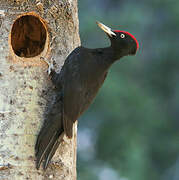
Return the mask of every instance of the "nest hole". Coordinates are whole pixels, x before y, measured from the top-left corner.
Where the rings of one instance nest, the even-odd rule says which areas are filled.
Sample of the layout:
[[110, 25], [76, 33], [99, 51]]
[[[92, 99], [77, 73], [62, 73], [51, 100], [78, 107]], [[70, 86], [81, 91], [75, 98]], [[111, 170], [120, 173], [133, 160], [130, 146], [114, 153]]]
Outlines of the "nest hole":
[[12, 48], [14, 52], [17, 56], [22, 57], [29, 58], [34, 57], [40, 54], [43, 50], [45, 45], [47, 33], [43, 23], [41, 21], [38, 17], [31, 15], [26, 15], [22, 16], [15, 21], [12, 27], [11, 34], [11, 42]]

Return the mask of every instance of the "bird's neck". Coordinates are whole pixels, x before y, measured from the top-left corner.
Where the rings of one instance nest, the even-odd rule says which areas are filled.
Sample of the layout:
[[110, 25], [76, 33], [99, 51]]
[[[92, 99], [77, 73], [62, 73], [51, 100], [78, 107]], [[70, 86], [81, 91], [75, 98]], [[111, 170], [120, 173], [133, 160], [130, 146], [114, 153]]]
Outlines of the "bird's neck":
[[118, 60], [123, 56], [120, 56], [118, 52], [116, 52], [112, 46], [109, 47], [96, 49], [100, 52], [101, 52], [102, 60], [103, 58], [104, 63], [106, 63], [106, 65], [110, 65], [109, 66], [113, 64], [113, 63]]

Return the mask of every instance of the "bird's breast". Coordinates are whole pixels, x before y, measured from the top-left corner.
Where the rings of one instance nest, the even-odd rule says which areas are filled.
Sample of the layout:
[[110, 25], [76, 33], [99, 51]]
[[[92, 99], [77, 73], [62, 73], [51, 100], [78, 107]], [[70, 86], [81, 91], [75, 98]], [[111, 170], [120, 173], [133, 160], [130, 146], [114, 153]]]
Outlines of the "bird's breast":
[[78, 98], [83, 99], [82, 101], [83, 101], [82, 103], [83, 105], [80, 110], [80, 114], [84, 112], [93, 101], [97, 94], [105, 79], [106, 75], [105, 73], [104, 75], [96, 78], [88, 78], [88, 80], [84, 81], [81, 85], [81, 89], [80, 93], [79, 93], [81, 97]]

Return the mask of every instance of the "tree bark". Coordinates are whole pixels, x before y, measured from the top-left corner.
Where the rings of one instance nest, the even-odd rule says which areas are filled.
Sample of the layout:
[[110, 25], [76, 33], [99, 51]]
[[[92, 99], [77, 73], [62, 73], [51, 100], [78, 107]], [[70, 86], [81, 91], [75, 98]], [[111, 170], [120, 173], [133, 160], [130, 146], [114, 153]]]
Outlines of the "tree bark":
[[53, 0], [1, 0], [0, 7], [0, 97], [0, 180], [22, 180], [26, 179], [39, 180], [45, 179], [71, 180], [76, 180], [76, 142], [77, 124], [74, 125], [74, 134], [71, 140], [64, 136], [63, 141], [48, 168], [45, 172], [41, 169], [36, 171], [35, 164], [34, 148], [37, 136], [44, 121], [44, 117], [47, 111], [48, 104], [52, 101], [55, 96], [53, 86], [47, 74], [47, 65], [43, 59], [55, 61], [55, 68], [59, 71], [69, 53], [76, 47], [80, 45], [78, 21], [77, 8], [77, 0]]

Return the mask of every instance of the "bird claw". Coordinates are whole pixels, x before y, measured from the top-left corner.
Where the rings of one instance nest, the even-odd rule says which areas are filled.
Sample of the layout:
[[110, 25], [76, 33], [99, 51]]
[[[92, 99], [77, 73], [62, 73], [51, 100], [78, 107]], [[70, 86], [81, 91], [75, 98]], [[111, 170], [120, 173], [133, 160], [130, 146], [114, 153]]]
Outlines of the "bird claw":
[[44, 57], [40, 57], [41, 60], [45, 61], [48, 65], [48, 69], [47, 72], [49, 76], [54, 69], [53, 61], [51, 60], [53, 62], [49, 63]]
[[47, 71], [48, 73], [49, 76], [54, 68], [53, 63], [49, 63], [49, 66]]

